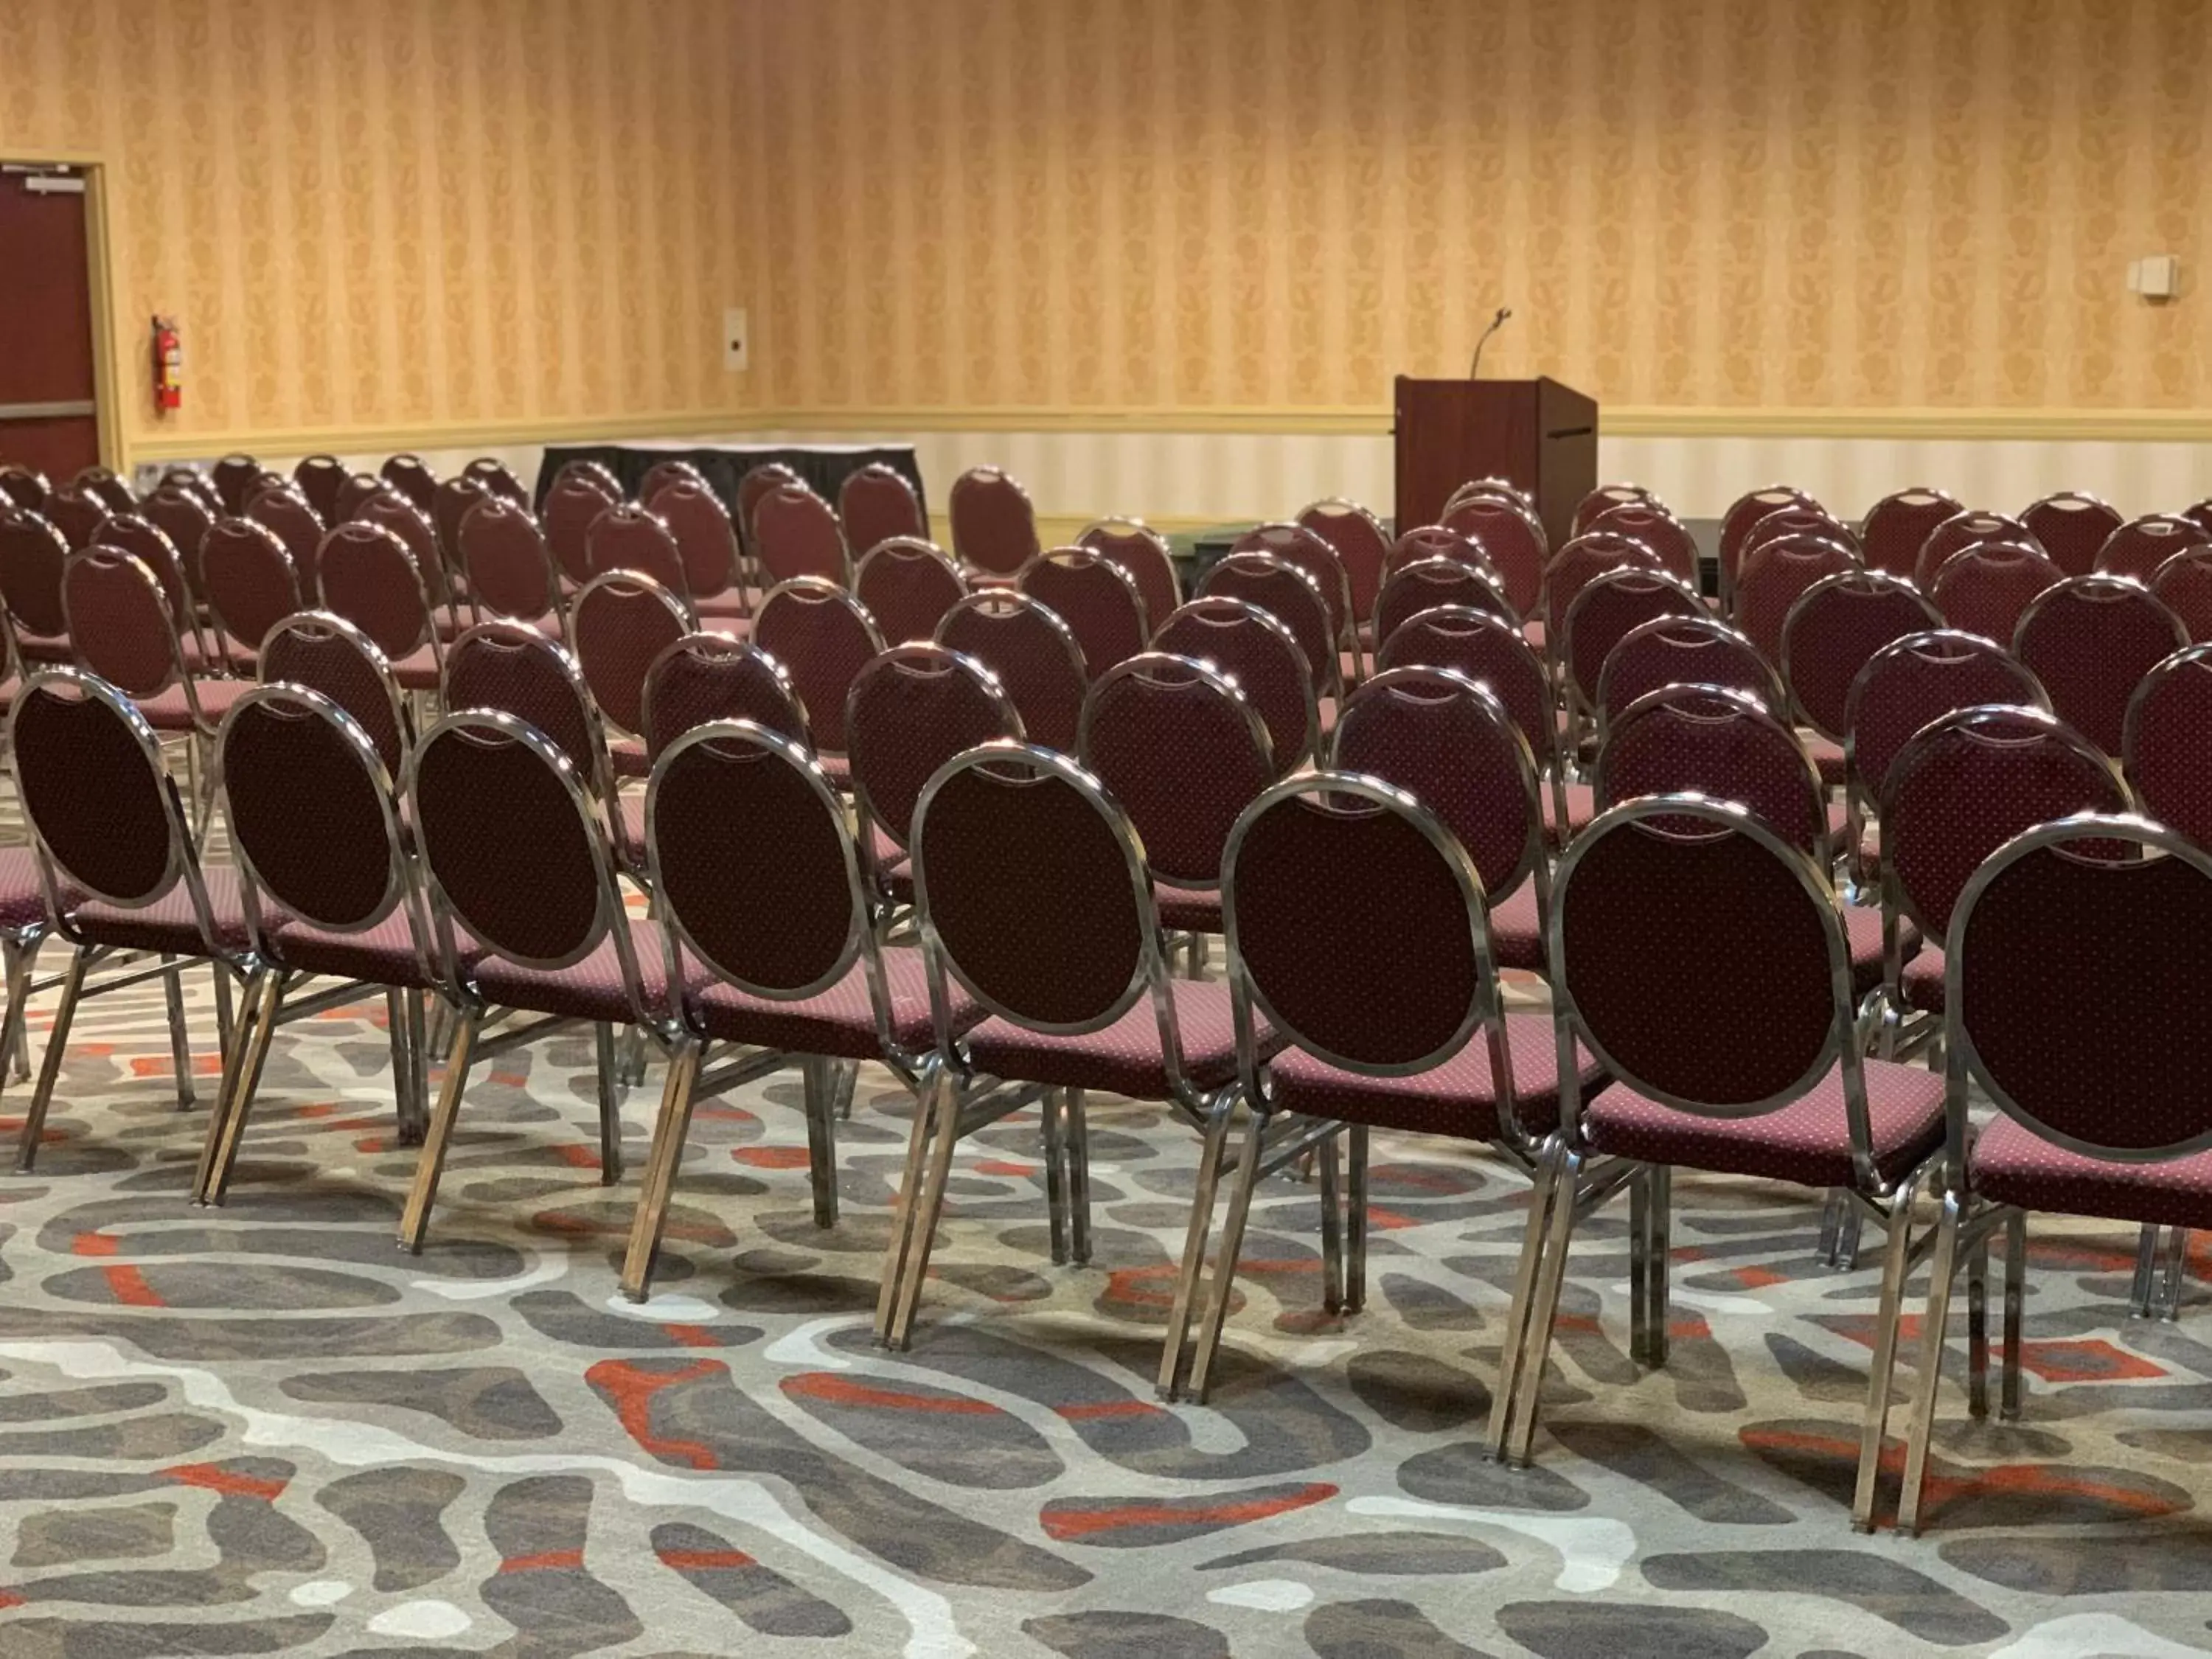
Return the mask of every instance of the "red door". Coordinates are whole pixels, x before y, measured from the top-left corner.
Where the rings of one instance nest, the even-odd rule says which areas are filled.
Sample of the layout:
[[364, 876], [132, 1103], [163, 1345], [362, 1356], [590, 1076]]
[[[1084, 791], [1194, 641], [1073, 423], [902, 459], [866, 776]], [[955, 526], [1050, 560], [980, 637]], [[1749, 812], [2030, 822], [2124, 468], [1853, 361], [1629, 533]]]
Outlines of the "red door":
[[92, 312], [82, 174], [48, 171], [0, 173], [0, 461], [34, 465], [58, 483], [100, 459], [95, 399]]

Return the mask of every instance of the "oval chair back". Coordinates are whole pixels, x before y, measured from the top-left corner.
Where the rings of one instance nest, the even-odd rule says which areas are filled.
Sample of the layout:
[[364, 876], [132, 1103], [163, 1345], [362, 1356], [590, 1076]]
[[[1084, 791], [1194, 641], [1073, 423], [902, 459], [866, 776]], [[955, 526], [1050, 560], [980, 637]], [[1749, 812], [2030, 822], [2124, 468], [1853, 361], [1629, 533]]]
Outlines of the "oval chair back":
[[1831, 743], [1842, 744], [1848, 727], [1848, 708], [1852, 685], [1874, 653], [1899, 638], [1942, 628], [1942, 616], [1907, 577], [1869, 568], [1840, 572], [1814, 581], [1794, 602], [1783, 626], [1778, 667], [1790, 692], [1795, 716]]
[[249, 490], [260, 477], [263, 471], [257, 459], [241, 453], [232, 453], [216, 461], [209, 477], [218, 495], [223, 513], [234, 517], [242, 514]]
[[1671, 684], [1707, 684], [1740, 691], [1758, 700], [1771, 712], [1787, 708], [1780, 678], [1747, 635], [1721, 619], [1711, 616], [1662, 615], [1636, 626], [1620, 638], [1607, 655], [1598, 678], [1596, 708], [1601, 739], [1613, 720], [1642, 696]]
[[2192, 641], [2212, 640], [2212, 544], [2183, 550], [2161, 563], [2149, 582], [2150, 592], [2180, 618]]
[[1334, 697], [1340, 684], [1338, 640], [1326, 599], [1309, 571], [1267, 553], [1248, 552], [1226, 555], [1205, 573], [1197, 587], [1200, 597], [1227, 597], [1246, 600], [1273, 614], [1291, 634], [1304, 653], [1316, 698]]
[[1076, 544], [1102, 553], [1131, 577], [1145, 603], [1146, 615], [1155, 628], [1182, 603], [1182, 581], [1166, 538], [1139, 520], [1107, 517], [1088, 526], [1076, 537]]
[[52, 641], [46, 658], [53, 660], [66, 653], [67, 617], [62, 603], [62, 579], [64, 564], [71, 549], [51, 521], [37, 511], [19, 507], [0, 510], [0, 597], [19, 647], [30, 641]]
[[994, 674], [980, 662], [940, 645], [919, 641], [890, 647], [869, 661], [854, 680], [848, 700], [846, 722], [855, 799], [860, 809], [866, 860], [878, 872], [910, 848], [913, 816], [923, 788], [939, 767], [969, 749], [996, 739], [1024, 740], [1024, 726], [1014, 703]]
[[2174, 653], [2147, 672], [2133, 696], [2127, 716], [2124, 749], [2125, 775], [2147, 815], [2174, 829], [2201, 847], [2212, 848], [2212, 769], [2203, 765], [2203, 734], [2212, 728], [2212, 646], [2197, 645]]
[[424, 462], [413, 453], [401, 453], [389, 457], [380, 468], [380, 475], [394, 486], [420, 512], [428, 516], [434, 513], [439, 480]]
[[263, 685], [287, 684], [316, 693], [343, 710], [365, 735], [390, 781], [400, 778], [411, 738], [402, 696], [386, 658], [364, 631], [331, 611], [295, 612], [277, 623], [259, 644], [258, 672]]
[[1350, 613], [1355, 619], [1371, 617], [1392, 539], [1374, 514], [1361, 504], [1341, 497], [1330, 497], [1311, 503], [1299, 514], [1295, 523], [1326, 541], [1334, 552], [1348, 583]]
[[35, 468], [19, 463], [0, 463], [0, 507], [13, 507], [35, 511], [41, 507], [51, 493], [52, 486], [46, 476]]
[[1917, 554], [1911, 574], [1917, 586], [1932, 595], [1935, 581], [1948, 560], [1966, 548], [1992, 544], [2035, 547], [2033, 536], [2019, 520], [1992, 512], [1960, 511], [1931, 529]]
[[677, 597], [688, 600], [685, 570], [678, 542], [665, 523], [645, 507], [619, 502], [605, 508], [592, 520], [586, 532], [585, 554], [590, 574], [586, 582], [605, 574], [618, 572], [645, 577]]
[[2126, 522], [2113, 529], [2096, 554], [2094, 567], [2099, 573], [2133, 577], [2148, 583], [2164, 562], [2182, 550], [2212, 544], [2212, 535], [2193, 520], [2179, 515], [2150, 514]]
[[1000, 468], [979, 465], [964, 472], [953, 483], [948, 507], [955, 556], [965, 568], [1000, 575], [1013, 575], [1040, 550], [1034, 509], [1025, 489]]
[[752, 507], [752, 547], [769, 583], [779, 583], [802, 577], [816, 578], [844, 586], [851, 582], [851, 557], [835, 510], [807, 485], [796, 482], [783, 484], [761, 496]]
[[872, 462], [848, 474], [837, 489], [836, 510], [848, 546], [859, 557], [887, 540], [902, 537], [927, 540], [930, 531], [919, 495], [906, 476], [884, 462]]
[[934, 642], [973, 659], [993, 672], [1014, 703], [1030, 742], [1071, 754], [1076, 750], [1088, 676], [1081, 649], [1067, 623], [1053, 609], [1024, 593], [1004, 588], [987, 588], [965, 597], [945, 611], [936, 630]]
[[1550, 548], [1542, 524], [1529, 509], [1510, 499], [1479, 495], [1449, 509], [1443, 520], [1443, 526], [1472, 538], [1496, 572], [1517, 616], [1524, 617], [1533, 615], [1541, 600], [1545, 571], [1550, 562]]
[[1638, 625], [1661, 617], [1701, 617], [1710, 614], [1689, 585], [1664, 570], [1626, 567], [1600, 573], [1583, 585], [1565, 614], [1554, 649], [1571, 714], [1594, 718], [1598, 706], [1599, 681], [1606, 660], [1617, 643]]
[[464, 469], [464, 475], [479, 483], [491, 492], [523, 505], [530, 504], [531, 495], [504, 461], [495, 456], [479, 456], [469, 462]]
[[736, 493], [736, 522], [744, 550], [757, 562], [757, 551], [754, 538], [753, 515], [759, 501], [767, 495], [787, 485], [799, 485], [804, 483], [798, 472], [786, 463], [768, 461], [748, 470], [738, 480]]
[[199, 494], [167, 483], [147, 497], [142, 507], [143, 515], [167, 535], [179, 553], [189, 587], [195, 596], [200, 595], [199, 555], [201, 543], [217, 516]]
[[1538, 615], [1547, 630], [1547, 639], [1555, 653], [1570, 609], [1583, 587], [1600, 575], [1621, 568], [1658, 572], [1662, 568], [1658, 555], [1642, 543], [1613, 532], [1600, 532], [1575, 538], [1563, 546], [1547, 566]]
[[811, 750], [811, 743], [805, 712], [782, 665], [757, 645], [722, 634], [695, 632], [665, 647], [647, 669], [641, 699], [642, 736], [649, 759], [655, 760], [685, 732], [714, 721], [747, 720]]
[[1831, 538], [1808, 533], [1785, 535], [1759, 544], [1751, 550], [1737, 578], [1732, 614], [1736, 624], [1770, 662], [1779, 662], [1783, 653], [1783, 636], [1792, 610], [1800, 596], [1817, 581], [1862, 568], [1855, 550]]
[[387, 493], [397, 495], [398, 492], [378, 475], [368, 473], [356, 473], [349, 476], [334, 495], [326, 521], [333, 525], [347, 521], [356, 517], [362, 507], [373, 499]]
[[1179, 607], [1154, 630], [1152, 650], [1197, 660], [1216, 669], [1237, 685], [1267, 728], [1273, 764], [1279, 777], [1318, 758], [1322, 732], [1310, 670], [1297, 641], [1278, 618], [1257, 605], [1224, 595], [1192, 600]]
[[567, 650], [537, 630], [515, 623], [492, 622], [476, 625], [458, 637], [445, 654], [442, 706], [450, 714], [471, 711], [512, 716], [549, 741], [589, 792], [602, 801], [611, 798], [605, 745], [596, 708], [575, 660]]
[[2095, 568], [2098, 554], [2124, 520], [2120, 513], [2094, 495], [2071, 490], [2058, 492], [2039, 500], [2021, 513], [2021, 521], [2059, 567], [2069, 576], [2087, 574]]
[[93, 545], [117, 549], [137, 557], [158, 578], [173, 617], [186, 638], [194, 636], [196, 615], [191, 587], [176, 544], [161, 529], [144, 517], [131, 514], [114, 515], [104, 521], [94, 534]]
[[140, 702], [149, 702], [182, 683], [194, 726], [200, 726], [197, 697], [185, 677], [179, 641], [160, 580], [143, 561], [118, 549], [94, 546], [70, 555], [64, 567], [62, 599], [78, 665]]
[[326, 527], [322, 519], [295, 490], [289, 487], [265, 489], [252, 498], [242, 517], [274, 532], [289, 555], [304, 591], [314, 592], [318, 583], [317, 559]]
[[592, 528], [602, 514], [619, 504], [620, 495], [608, 490], [594, 474], [565, 472], [549, 489], [538, 510], [545, 542], [567, 586], [580, 587], [594, 574], [589, 543]]
[[397, 535], [375, 525], [360, 521], [339, 526], [325, 538], [319, 561], [321, 607], [356, 623], [376, 645], [390, 664], [398, 665], [427, 647], [433, 669], [438, 665], [440, 643], [427, 585], [413, 555]]
[[327, 454], [314, 454], [302, 458], [295, 465], [291, 477], [298, 491], [326, 525], [340, 521], [335, 512], [338, 495], [349, 476], [347, 469], [336, 457]]
[[1018, 589], [1054, 611], [1067, 625], [1082, 653], [1087, 673], [1095, 677], [1145, 650], [1151, 632], [1142, 597], [1128, 573], [1103, 554], [1086, 548], [1070, 546], [1042, 551], [1023, 568], [1017, 579]]
[[1577, 537], [1588, 532], [1597, 519], [1622, 507], [1651, 507], [1664, 514], [1665, 507], [1647, 487], [1629, 480], [1600, 484], [1579, 498], [1571, 520], [1571, 533]]
[[1540, 769], [1556, 779], [1560, 770], [1558, 720], [1552, 679], [1541, 659], [1517, 629], [1493, 614], [1465, 607], [1438, 607], [1411, 617], [1385, 641], [1377, 659], [1381, 672], [1411, 666], [1451, 670], [1486, 688], [1498, 701], [1523, 736]]
[[1262, 524], [1243, 533], [1232, 545], [1232, 553], [1266, 553], [1310, 575], [1326, 605], [1332, 636], [1341, 651], [1354, 651], [1358, 642], [1352, 630], [1358, 613], [1353, 607], [1352, 591], [1348, 574], [1334, 546], [1315, 531], [1296, 523]]
[[1867, 568], [1910, 580], [1917, 572], [1919, 553], [1936, 528], [1962, 511], [1960, 502], [1946, 492], [1929, 486], [1914, 486], [1886, 495], [1870, 508], [1861, 527], [1861, 546]]
[[397, 536], [411, 555], [427, 595], [434, 606], [451, 608], [453, 586], [447, 574], [465, 570], [462, 546], [457, 540], [451, 550], [443, 544], [434, 520], [395, 491], [383, 493], [364, 503], [353, 516], [353, 521], [376, 526]]
[[2057, 564], [2039, 550], [2026, 545], [1986, 543], [1968, 546], [1951, 556], [1938, 573], [1929, 595], [1949, 626], [2007, 642], [2014, 637], [2021, 620], [2037, 597], [2064, 579]]
[[931, 640], [945, 613], [969, 592], [968, 584], [952, 562], [927, 540], [895, 537], [872, 546], [860, 560], [854, 576], [854, 592], [888, 643]]
[[240, 517], [218, 520], [203, 540], [200, 560], [203, 590], [219, 631], [237, 647], [240, 655], [250, 655], [276, 623], [301, 608], [301, 592], [294, 562], [282, 541], [264, 526]]
[[1778, 483], [1748, 492], [1732, 503], [1722, 519], [1717, 546], [1718, 566], [1723, 604], [1731, 600], [1743, 558], [1746, 540], [1759, 521], [1771, 514], [1795, 507], [1821, 511], [1818, 500], [1794, 486]]
[[1689, 530], [1664, 508], [1646, 501], [1619, 504], [1595, 516], [1585, 527], [1586, 532], [1601, 532], [1621, 534], [1643, 543], [1659, 556], [1662, 568], [1695, 590], [1698, 581], [1698, 553], [1696, 543]]
[[846, 753], [845, 709], [849, 690], [863, 666], [884, 647], [870, 615], [851, 593], [823, 579], [800, 577], [777, 584], [764, 597], [755, 617], [753, 638], [783, 665], [809, 717], [811, 740], [818, 752], [842, 757]]
[[2022, 615], [2013, 641], [2014, 652], [2047, 690], [2054, 714], [2112, 757], [2122, 754], [2127, 710], [2136, 690], [2152, 667], [2189, 644], [2187, 630], [2179, 617], [2139, 583], [2128, 578], [2090, 574], [2067, 578], [2040, 594]]
[[577, 661], [593, 701], [605, 721], [623, 734], [644, 735], [643, 697], [647, 671], [663, 652], [693, 631], [694, 621], [680, 598], [648, 576], [629, 568], [614, 568], [592, 579], [574, 596], [570, 617]]
[[738, 578], [737, 539], [733, 524], [720, 497], [702, 479], [679, 477], [671, 479], [646, 501], [650, 513], [665, 525], [676, 543], [684, 580], [682, 590], [696, 605], [729, 593], [735, 599], [737, 614], [744, 615], [744, 588]]
[[532, 623], [550, 617], [557, 626], [564, 625], [558, 571], [538, 523], [526, 507], [487, 494], [471, 507], [459, 526], [459, 548], [473, 618]]
[[1886, 792], [1895, 757], [1914, 733], [1946, 714], [1984, 703], [2050, 708], [2049, 697], [2039, 681], [2008, 650], [1984, 637], [1946, 629], [1905, 635], [1873, 653], [1855, 680], [1846, 707], [1845, 741], [1849, 787], [1871, 810]]
[[1503, 586], [1503, 579], [1475, 537], [1439, 524], [1408, 529], [1392, 544], [1385, 557], [1383, 580], [1407, 565], [1431, 558], [1445, 558], [1479, 570]]
[[1520, 621], [1500, 583], [1483, 565], [1456, 558], [1435, 556], [1401, 565], [1388, 576], [1378, 595], [1370, 625], [1378, 647], [1414, 616], [1440, 606], [1454, 606], [1484, 611], [1515, 626]]
[[670, 457], [656, 462], [643, 473], [635, 498], [651, 507], [662, 492], [677, 482], [689, 483], [712, 489], [704, 474], [696, 464], [680, 457]]
[[61, 534], [69, 550], [75, 552], [88, 545], [98, 526], [114, 511], [109, 503], [97, 495], [82, 490], [73, 483], [50, 493], [40, 510]]
[[1826, 797], [1816, 768], [1792, 732], [1760, 702], [1740, 692], [1716, 686], [1670, 685], [1647, 694], [1627, 707], [1609, 726], [1592, 777], [1598, 811], [1640, 797], [1691, 793], [1743, 805], [1789, 844], [1803, 851], [1824, 871], [1830, 865]]

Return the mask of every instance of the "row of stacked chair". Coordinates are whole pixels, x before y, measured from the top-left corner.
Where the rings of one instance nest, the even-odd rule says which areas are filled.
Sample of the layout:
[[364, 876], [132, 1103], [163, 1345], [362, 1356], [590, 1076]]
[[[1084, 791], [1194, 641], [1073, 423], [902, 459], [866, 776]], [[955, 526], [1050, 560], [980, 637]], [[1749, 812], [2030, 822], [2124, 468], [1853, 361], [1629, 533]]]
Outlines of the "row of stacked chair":
[[[2037, 1148], [1970, 1140], [1964, 1079], [2001, 1083], [1972, 1027], [1973, 907], [2010, 868], [2053, 884], [2134, 880], [2066, 924], [2143, 927], [2142, 891], [2169, 917], [2198, 919], [2211, 871], [2188, 836], [2208, 664], [2155, 597], [2124, 577], [2061, 580], [2030, 596], [2002, 643], [1951, 627], [1910, 579], [1850, 563], [1819, 573], [1783, 609], [1774, 651], [1707, 609], [1655, 545], [1681, 528], [1644, 494], [1614, 489], [1644, 535], [1595, 526], [1540, 563], [1516, 606], [1497, 530], [1425, 526], [1393, 539], [1346, 503], [1255, 532], [1158, 626], [1105, 627], [1139, 583], [1095, 547], [1028, 556], [1010, 588], [981, 585], [895, 647], [857, 594], [822, 576], [775, 582], [750, 619], [751, 640], [699, 631], [689, 596], [628, 565], [586, 576], [628, 599], [608, 628], [634, 668], [636, 759], [622, 766], [597, 726], [632, 694], [591, 687], [553, 631], [510, 618], [459, 629], [437, 664], [444, 718], [410, 741], [393, 665], [370, 636], [327, 611], [280, 618], [215, 735], [240, 878], [203, 869], [143, 713], [95, 673], [51, 669], [26, 684], [10, 726], [40, 866], [10, 948], [22, 971], [49, 925], [77, 945], [64, 1010], [106, 951], [203, 958], [247, 988], [195, 1191], [222, 1195], [275, 1024], [358, 984], [293, 999], [317, 975], [389, 989], [404, 1133], [428, 1137], [402, 1235], [419, 1245], [471, 1057], [544, 1025], [479, 1036], [495, 1006], [592, 1024], [602, 1042], [603, 1170], [617, 1170], [616, 1029], [644, 1031], [672, 1060], [623, 1280], [643, 1295], [696, 1096], [796, 1058], [805, 1072], [818, 1219], [834, 1220], [834, 1118], [857, 1060], [885, 1058], [920, 1096], [878, 1317], [886, 1340], [908, 1340], [955, 1143], [986, 1121], [1042, 1099], [1054, 1255], [1087, 1255], [1086, 1089], [1170, 1101], [1202, 1132], [1200, 1183], [1161, 1366], [1164, 1392], [1207, 1388], [1255, 1182], [1310, 1152], [1319, 1169], [1328, 1302], [1359, 1305], [1367, 1130], [1376, 1126], [1490, 1141], [1539, 1181], [1492, 1425], [1497, 1450], [1527, 1458], [1560, 1278], [1576, 1220], [1618, 1193], [1632, 1200], [1633, 1352], [1655, 1364], [1666, 1352], [1666, 1171], [1677, 1164], [1797, 1181], [1887, 1224], [1884, 1300], [1856, 1517], [1869, 1524], [1906, 1267], [1937, 1261], [1900, 1522], [1914, 1525], [1952, 1267], [1979, 1284], [1990, 1232], [2007, 1235], [2006, 1408], [2017, 1408], [2019, 1220]], [[2118, 616], [2147, 618], [2119, 702], [2133, 795], [2102, 747], [2049, 712], [2058, 686], [2106, 707]], [[136, 857], [83, 817], [87, 758], [138, 778]], [[421, 992], [457, 1010], [445, 1089], [430, 1113]], [[1224, 933], [1226, 985], [1169, 975], [1171, 939]], [[1548, 973], [1558, 1024], [1503, 1012], [1501, 967]], [[1952, 1026], [1950, 1078], [1894, 1063], [1937, 1020]], [[1339, 540], [1370, 531], [1382, 551], [1364, 617]], [[59, 1015], [21, 1157], [34, 1156], [68, 1019]], [[1532, 525], [1525, 501], [1492, 482], [1468, 492], [1498, 524]], [[1711, 987], [1723, 977], [1763, 1012], [1716, 1029]], [[1943, 1216], [1916, 1241], [1909, 1220], [1920, 1185], [1941, 1186]], [[1735, 620], [1751, 623], [1762, 546], [1741, 562]], [[2079, 1158], [2084, 1118], [2061, 1099], [2047, 1121]], [[656, 894], [657, 921], [623, 913], [623, 876]], [[289, 808], [303, 774], [322, 782], [312, 825]], [[1998, 967], [2041, 922], [2013, 910]], [[1234, 1178], [1209, 1280], [1214, 1188]], [[152, 571], [91, 587], [164, 595]], [[2153, 1218], [2196, 1220], [2186, 1182]], [[1838, 866], [1881, 903], [1839, 904]], [[1798, 720], [1834, 740], [1826, 776]], [[945, 623], [975, 617], [975, 651]], [[1978, 1321], [1974, 1403], [1986, 1408]]]

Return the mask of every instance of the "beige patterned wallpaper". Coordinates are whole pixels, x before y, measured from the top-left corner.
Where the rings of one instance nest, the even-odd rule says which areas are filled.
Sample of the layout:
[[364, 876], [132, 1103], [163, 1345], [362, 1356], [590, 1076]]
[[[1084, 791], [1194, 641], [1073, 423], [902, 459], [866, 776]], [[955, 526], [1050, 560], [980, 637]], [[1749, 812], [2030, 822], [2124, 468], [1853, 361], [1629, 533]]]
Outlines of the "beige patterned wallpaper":
[[1492, 374], [1554, 373], [1619, 409], [2174, 410], [2212, 401], [2212, 334], [2199, 292], [2156, 308], [2124, 292], [2128, 260], [2172, 252], [2199, 289], [2212, 248], [2212, 9], [2201, 0], [817, 0], [761, 8], [754, 157], [766, 218], [755, 329], [764, 403], [779, 410], [1334, 410], [1383, 405], [1394, 372], [1455, 373], [1496, 303], [1517, 313], [1485, 361]]
[[[725, 0], [0, 0], [0, 159], [67, 152], [105, 160], [128, 437], [135, 447], [190, 450], [288, 434], [434, 432], [609, 419], [675, 423], [741, 410], [750, 391], [720, 362], [720, 313], [756, 283], [741, 176], [746, 115], [731, 89], [748, 19]], [[140, 387], [146, 313], [178, 313], [188, 356], [185, 408], [157, 422]]]

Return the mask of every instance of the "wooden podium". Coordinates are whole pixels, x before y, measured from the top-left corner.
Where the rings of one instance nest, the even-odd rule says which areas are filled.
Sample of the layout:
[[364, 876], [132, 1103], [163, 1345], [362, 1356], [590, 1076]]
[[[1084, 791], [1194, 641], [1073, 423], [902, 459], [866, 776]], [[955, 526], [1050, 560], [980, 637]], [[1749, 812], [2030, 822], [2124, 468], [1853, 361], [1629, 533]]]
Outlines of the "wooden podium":
[[1502, 477], [1528, 490], [1536, 502], [1552, 548], [1569, 538], [1575, 507], [1597, 484], [1597, 406], [1595, 401], [1552, 380], [1429, 380], [1399, 376], [1395, 384], [1395, 520], [1401, 530], [1437, 522], [1450, 494], [1462, 483], [1485, 476]]

